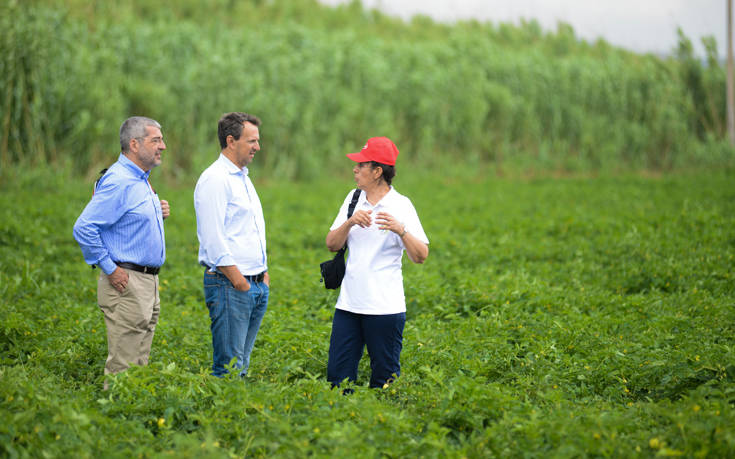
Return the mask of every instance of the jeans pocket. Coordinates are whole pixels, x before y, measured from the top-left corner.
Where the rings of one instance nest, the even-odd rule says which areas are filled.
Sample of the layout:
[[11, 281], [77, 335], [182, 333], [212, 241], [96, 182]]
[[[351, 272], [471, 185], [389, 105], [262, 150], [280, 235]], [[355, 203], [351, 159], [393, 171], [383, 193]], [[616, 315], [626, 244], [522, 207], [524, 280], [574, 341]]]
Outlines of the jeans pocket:
[[221, 291], [221, 287], [214, 285], [209, 285], [204, 287], [205, 303], [209, 311], [210, 317], [213, 321], [214, 320], [221, 315], [223, 307], [220, 300]]
[[256, 284], [251, 284], [251, 288], [247, 291], [242, 291], [238, 290], [233, 287], [228, 287], [226, 294], [230, 296], [228, 299], [234, 308], [243, 309], [248, 311], [251, 310], [254, 303], [257, 292]]
[[267, 305], [270, 293], [270, 288], [264, 283], [261, 285], [263, 286], [262, 295], [260, 301], [262, 304]]

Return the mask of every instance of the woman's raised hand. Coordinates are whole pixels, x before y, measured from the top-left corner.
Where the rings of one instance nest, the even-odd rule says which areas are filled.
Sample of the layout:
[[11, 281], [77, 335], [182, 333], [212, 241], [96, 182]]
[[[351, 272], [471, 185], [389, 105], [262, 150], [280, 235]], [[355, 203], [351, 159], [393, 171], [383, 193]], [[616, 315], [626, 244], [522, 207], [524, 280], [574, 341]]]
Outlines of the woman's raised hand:
[[372, 220], [371, 215], [372, 211], [359, 210], [354, 213], [350, 219], [350, 222], [354, 225], [358, 225], [364, 228], [368, 227], [372, 224]]
[[390, 214], [385, 212], [377, 212], [376, 223], [379, 225], [381, 230], [389, 230], [399, 235], [404, 229], [404, 224], [396, 219]]

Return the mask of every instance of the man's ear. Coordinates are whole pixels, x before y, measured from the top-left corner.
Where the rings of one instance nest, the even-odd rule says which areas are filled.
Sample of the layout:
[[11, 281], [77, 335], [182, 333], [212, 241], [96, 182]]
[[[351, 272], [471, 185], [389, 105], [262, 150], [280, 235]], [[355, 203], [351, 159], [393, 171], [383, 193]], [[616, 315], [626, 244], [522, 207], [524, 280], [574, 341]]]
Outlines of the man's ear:
[[128, 145], [128, 152], [133, 152], [138, 150], [139, 148], [139, 143], [138, 139], [134, 138], [131, 138]]

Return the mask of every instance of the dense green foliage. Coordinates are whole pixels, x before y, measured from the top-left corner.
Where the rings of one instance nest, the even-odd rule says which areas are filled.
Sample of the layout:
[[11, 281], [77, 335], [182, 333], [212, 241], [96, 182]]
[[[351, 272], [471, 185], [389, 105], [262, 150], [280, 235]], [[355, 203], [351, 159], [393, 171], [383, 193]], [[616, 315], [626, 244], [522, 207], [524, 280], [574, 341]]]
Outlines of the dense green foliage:
[[250, 375], [245, 381], [208, 377], [211, 350], [208, 315], [203, 303], [192, 200], [193, 182], [158, 189], [172, 204], [172, 217], [166, 223], [168, 258], [162, 276], [162, 312], [149, 367], [132, 369], [116, 378], [109, 392], [102, 391], [102, 370], [106, 355], [104, 320], [95, 304], [96, 272], [87, 268], [71, 235], [71, 226], [91, 194], [89, 182], [67, 181], [53, 173], [29, 171], [10, 177], [0, 188], [0, 457], [305, 457], [575, 457], [586, 456], [649, 457], [656, 454], [730, 458], [735, 452], [735, 271], [735, 194], [730, 173], [654, 178], [497, 180], [471, 176], [419, 176], [400, 168], [395, 186], [414, 201], [431, 241], [431, 252], [425, 265], [404, 264], [408, 314], [402, 358], [403, 376], [387, 389], [367, 390], [368, 365], [363, 359], [357, 392], [347, 397], [329, 389], [324, 373], [335, 293], [326, 291], [318, 281], [317, 264], [328, 257], [323, 237], [349, 187], [347, 180], [309, 184], [257, 181], [267, 218], [272, 297], [253, 355]]
[[707, 41], [709, 61], [696, 60], [687, 37], [682, 36], [676, 58], [636, 55], [600, 41], [592, 44], [579, 40], [569, 26], [562, 25], [553, 33], [544, 32], [535, 21], [516, 26], [469, 22], [444, 26], [421, 16], [407, 23], [362, 8], [358, 1], [332, 10], [312, 0], [215, 0], [96, 2], [77, 0], [7, 0], [0, 7], [0, 165], [70, 158], [77, 170], [97, 169], [112, 162], [120, 121], [133, 114], [152, 116], [163, 124], [172, 164], [165, 173], [181, 177], [200, 170], [217, 150], [215, 122], [224, 111], [247, 111], [263, 117], [264, 165], [272, 177], [315, 177], [335, 168], [334, 158], [360, 147], [369, 136], [386, 135], [394, 139], [410, 162], [438, 168], [448, 161], [472, 165], [490, 163], [503, 170], [574, 170], [667, 169], [694, 165], [717, 166], [733, 163], [733, 151], [724, 144], [724, 72], [717, 60], [714, 40]]
[[[733, 165], [733, 151], [724, 145], [724, 76], [713, 40], [706, 40], [707, 60], [701, 63], [683, 34], [674, 58], [635, 55], [602, 42], [584, 43], [565, 25], [547, 34], [534, 21], [515, 26], [467, 22], [445, 26], [420, 17], [406, 23], [362, 8], [358, 2], [331, 10], [311, 0], [206, 0], [99, 2], [80, 0], [7, 0], [0, 5], [0, 457], [106, 457], [351, 456], [362, 457], [653, 456], [725, 457], [735, 455], [735, 273], [735, 192], [731, 170], [656, 178], [494, 180], [457, 171], [621, 170]], [[425, 266], [405, 265], [408, 317], [402, 359], [404, 375], [383, 391], [364, 388], [369, 367], [365, 359], [356, 393], [347, 398], [329, 389], [324, 377], [334, 295], [318, 283], [317, 264], [328, 257], [323, 236], [349, 186], [345, 174], [329, 181], [287, 183], [287, 177], [319, 178], [348, 167], [342, 158], [372, 135], [390, 135], [402, 150], [396, 187], [413, 199], [432, 243]], [[162, 314], [149, 367], [133, 369], [113, 379], [111, 391], [102, 392], [102, 370], [106, 354], [104, 322], [95, 304], [96, 273], [84, 265], [70, 228], [91, 194], [91, 183], [67, 178], [112, 163], [118, 150], [117, 128], [132, 113], [160, 119], [169, 149], [154, 176], [160, 194], [171, 202], [173, 214], [167, 225], [168, 259], [162, 275]], [[246, 381], [208, 377], [211, 347], [208, 316], [203, 306], [192, 200], [193, 178], [216, 156], [216, 119], [230, 109], [261, 115], [264, 148], [254, 169], [267, 217], [272, 296]], [[442, 169], [444, 174], [406, 172], [416, 170]]]

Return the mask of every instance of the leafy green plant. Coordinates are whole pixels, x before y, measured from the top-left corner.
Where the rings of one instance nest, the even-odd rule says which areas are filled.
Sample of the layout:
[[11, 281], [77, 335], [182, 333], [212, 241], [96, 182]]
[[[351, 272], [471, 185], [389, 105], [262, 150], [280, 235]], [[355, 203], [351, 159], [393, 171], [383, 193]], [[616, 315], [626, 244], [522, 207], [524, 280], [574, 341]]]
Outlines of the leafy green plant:
[[16, 169], [0, 187], [0, 453], [9, 457], [63, 456], [90, 457], [173, 456], [180, 457], [423, 456], [427, 457], [550, 456], [608, 456], [649, 457], [655, 455], [727, 457], [735, 450], [735, 384], [733, 316], [734, 202], [729, 171], [644, 178], [634, 176], [513, 180], [484, 177], [483, 173], [428, 173], [399, 165], [395, 187], [414, 201], [432, 245], [426, 265], [404, 264], [408, 319], [404, 335], [401, 378], [385, 389], [368, 390], [369, 364], [365, 357], [352, 396], [330, 389], [325, 372], [335, 293], [322, 288], [316, 267], [325, 256], [324, 235], [351, 184], [341, 179], [306, 183], [272, 180], [259, 170], [253, 173], [266, 214], [272, 296], [253, 354], [247, 379], [210, 377], [211, 349], [208, 314], [204, 305], [190, 182], [162, 183], [158, 170], [152, 179], [160, 195], [170, 201], [173, 215], [166, 221], [167, 261], [160, 275], [162, 311], [149, 366], [135, 367], [110, 379], [111, 389], [102, 391], [106, 343], [104, 321], [95, 303], [96, 272], [87, 268], [71, 235], [71, 226], [90, 196], [90, 181], [67, 178], [49, 169]]

